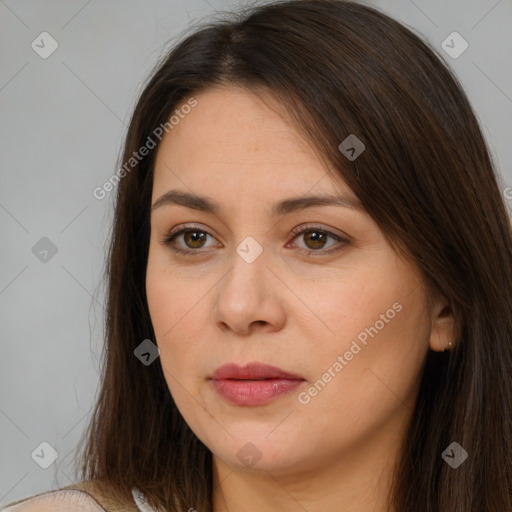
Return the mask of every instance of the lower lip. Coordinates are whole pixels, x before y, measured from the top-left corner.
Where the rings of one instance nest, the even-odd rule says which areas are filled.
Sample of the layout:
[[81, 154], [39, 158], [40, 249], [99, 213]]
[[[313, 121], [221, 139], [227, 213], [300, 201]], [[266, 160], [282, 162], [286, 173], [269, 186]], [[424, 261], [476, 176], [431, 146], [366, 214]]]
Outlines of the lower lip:
[[253, 406], [265, 404], [293, 391], [302, 384], [305, 380], [296, 380], [275, 378], [277, 379], [257, 380], [240, 380], [228, 379], [212, 380], [213, 386], [219, 395], [232, 404], [243, 406]]

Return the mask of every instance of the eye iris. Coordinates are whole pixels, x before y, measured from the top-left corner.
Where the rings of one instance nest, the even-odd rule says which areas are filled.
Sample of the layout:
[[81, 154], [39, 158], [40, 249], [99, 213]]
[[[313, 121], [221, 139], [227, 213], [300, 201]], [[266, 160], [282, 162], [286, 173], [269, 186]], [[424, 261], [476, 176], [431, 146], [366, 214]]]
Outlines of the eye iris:
[[[186, 244], [193, 248], [200, 248], [201, 246], [201, 242], [204, 242], [205, 237], [206, 233], [197, 231], [189, 231], [184, 233], [185, 240]], [[191, 236], [189, 235], [195, 235], [192, 238], [196, 238], [192, 241], [193, 246], [189, 244], [187, 239], [191, 238]], [[197, 243], [198, 241], [200, 245], [193, 245]]]
[[319, 238], [322, 240], [313, 240], [313, 244], [317, 244], [319, 243], [321, 245], [313, 245], [312, 249], [313, 248], [315, 249], [322, 248], [325, 244], [325, 236], [323, 233], [315, 231], [311, 231], [303, 235], [306, 240], [309, 238]]

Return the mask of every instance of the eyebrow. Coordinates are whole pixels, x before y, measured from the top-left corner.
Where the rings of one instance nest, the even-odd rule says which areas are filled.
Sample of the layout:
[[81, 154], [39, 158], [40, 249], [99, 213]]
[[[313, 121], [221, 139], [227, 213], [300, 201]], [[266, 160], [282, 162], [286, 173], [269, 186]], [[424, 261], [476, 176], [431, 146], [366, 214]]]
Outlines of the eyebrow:
[[[317, 206], [336, 206], [350, 208], [359, 211], [364, 211], [362, 204], [359, 200], [353, 200], [343, 196], [327, 195], [314, 195], [308, 196], [284, 199], [274, 204], [272, 211], [272, 216], [281, 216], [294, 212]], [[214, 214], [218, 214], [221, 209], [221, 205], [211, 198], [197, 195], [177, 190], [170, 190], [158, 198], [152, 206], [152, 211], [165, 205], [180, 205], [192, 209], [206, 212]]]

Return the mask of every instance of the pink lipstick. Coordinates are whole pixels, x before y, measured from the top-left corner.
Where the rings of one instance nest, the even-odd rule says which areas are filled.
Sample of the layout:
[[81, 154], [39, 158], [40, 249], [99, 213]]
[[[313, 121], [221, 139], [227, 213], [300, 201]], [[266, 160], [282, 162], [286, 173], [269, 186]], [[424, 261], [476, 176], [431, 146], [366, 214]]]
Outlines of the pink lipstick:
[[241, 406], [253, 406], [265, 404], [293, 391], [306, 380], [302, 377], [285, 371], [273, 366], [257, 362], [241, 366], [231, 363], [219, 367], [210, 378], [215, 389], [220, 396], [230, 403]]

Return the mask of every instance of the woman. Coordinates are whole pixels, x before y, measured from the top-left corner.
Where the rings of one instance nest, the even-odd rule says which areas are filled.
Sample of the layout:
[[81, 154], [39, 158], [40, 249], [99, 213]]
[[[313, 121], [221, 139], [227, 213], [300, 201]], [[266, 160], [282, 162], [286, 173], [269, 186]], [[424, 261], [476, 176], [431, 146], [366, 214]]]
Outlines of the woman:
[[512, 362], [512, 245], [511, 226], [486, 144], [468, 101], [456, 79], [429, 46], [396, 21], [367, 6], [336, 0], [299, 0], [257, 6], [239, 20], [211, 23], [188, 37], [165, 58], [144, 89], [131, 121], [117, 181], [117, 203], [108, 269], [107, 347], [101, 391], [83, 446], [81, 483], [15, 503], [8, 512], [81, 508], [89, 510], [276, 511], [306, 510], [487, 512], [512, 510], [512, 387], [509, 376]]

